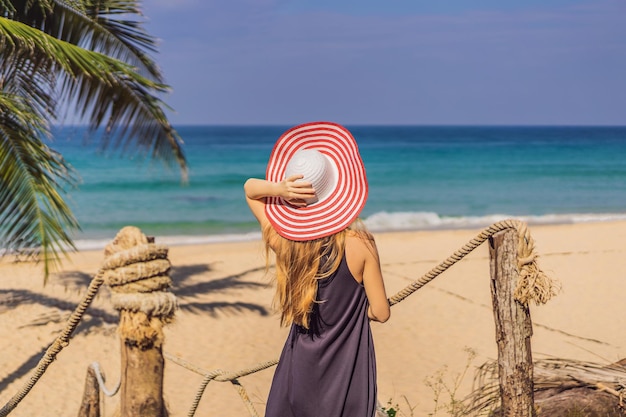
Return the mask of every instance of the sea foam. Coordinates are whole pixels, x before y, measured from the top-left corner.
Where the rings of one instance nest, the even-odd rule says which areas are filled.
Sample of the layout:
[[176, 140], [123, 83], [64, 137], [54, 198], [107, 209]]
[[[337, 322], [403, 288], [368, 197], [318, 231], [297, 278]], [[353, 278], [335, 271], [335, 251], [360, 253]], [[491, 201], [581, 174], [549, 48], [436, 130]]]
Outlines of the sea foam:
[[[626, 221], [626, 213], [570, 214], [552, 214], [528, 216], [518, 216], [503, 214], [493, 214], [482, 216], [462, 216], [458, 217], [442, 216], [433, 212], [390, 212], [382, 211], [371, 215], [363, 219], [365, 224], [369, 230], [376, 233], [404, 231], [435, 230], [466, 229], [483, 228], [502, 220], [513, 219], [524, 221], [531, 225], [565, 224], [620, 221]], [[261, 239], [261, 234], [258, 230], [237, 234], [193, 235], [172, 235], [156, 236], [156, 242], [169, 246], [175, 246], [253, 241]], [[99, 250], [105, 247], [114, 237], [108, 240], [100, 238], [96, 239], [76, 239], [75, 244], [79, 250]]]
[[376, 232], [405, 231], [425, 230], [481, 228], [506, 219], [515, 219], [538, 225], [555, 224], [565, 224], [595, 222], [605, 222], [626, 220], [626, 213], [571, 214], [554, 214], [523, 216], [517, 216], [505, 214], [493, 214], [482, 216], [441, 216], [433, 212], [387, 212], [383, 211], [368, 216], [364, 221], [369, 230]]

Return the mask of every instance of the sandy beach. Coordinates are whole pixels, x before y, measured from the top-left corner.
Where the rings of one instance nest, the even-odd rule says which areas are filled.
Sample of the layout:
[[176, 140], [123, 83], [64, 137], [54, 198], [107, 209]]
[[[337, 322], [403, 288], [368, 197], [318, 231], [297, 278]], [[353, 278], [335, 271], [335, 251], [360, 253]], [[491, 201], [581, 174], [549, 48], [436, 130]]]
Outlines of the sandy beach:
[[[497, 357], [489, 281], [488, 248], [484, 244], [458, 264], [394, 307], [388, 324], [372, 323], [377, 355], [379, 401], [399, 404], [404, 415], [424, 416], [430, 414], [446, 416], [444, 409], [435, 410], [438, 381], [442, 381], [460, 399], [470, 392], [474, 368]], [[237, 370], [278, 358], [287, 332], [271, 309], [273, 291], [269, 277], [265, 275], [263, 246], [260, 241], [171, 247], [169, 257], [173, 267], [171, 275], [180, 306], [174, 321], [166, 327], [164, 351], [206, 370]], [[534, 329], [532, 344], [534, 359], [553, 357], [611, 363], [626, 356], [622, 295], [626, 290], [623, 274], [626, 268], [626, 222], [531, 226], [541, 269], [561, 283], [562, 291], [545, 306], [530, 306]], [[40, 265], [26, 262], [14, 263], [10, 256], [0, 260], [0, 407], [24, 385], [46, 348], [59, 333], [103, 260], [102, 250], [74, 253], [44, 287]], [[117, 314], [111, 306], [109, 290], [103, 287], [73, 338], [29, 394], [10, 415], [15, 416], [76, 416], [81, 399], [87, 367], [96, 360], [106, 374], [108, 387], [115, 386], [120, 376], [119, 339], [116, 332]], [[376, 234], [389, 297], [431, 269], [477, 234], [480, 230], [450, 230]], [[186, 416], [203, 377], [167, 360], [165, 375], [165, 398], [172, 416]], [[210, 382], [195, 415], [244, 416], [250, 415], [230, 383]], [[274, 367], [240, 379], [261, 416]], [[103, 400], [104, 416], [112, 416], [119, 402], [117, 396]], [[451, 398], [445, 390], [439, 394], [439, 408]], [[459, 377], [469, 365], [466, 376]]]

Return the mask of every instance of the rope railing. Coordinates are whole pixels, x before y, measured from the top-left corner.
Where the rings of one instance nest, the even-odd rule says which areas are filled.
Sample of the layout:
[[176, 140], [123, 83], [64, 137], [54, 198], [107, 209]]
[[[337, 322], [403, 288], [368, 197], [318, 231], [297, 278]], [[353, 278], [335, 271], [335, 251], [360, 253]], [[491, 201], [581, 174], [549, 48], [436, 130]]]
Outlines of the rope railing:
[[[0, 411], [0, 417], [8, 415], [31, 390], [61, 350], [68, 345], [72, 334], [106, 278], [115, 286], [120, 269], [125, 279], [124, 285], [133, 285], [146, 286], [144, 282], [138, 284], [142, 275], [163, 276], [169, 266], [160, 261], [167, 252], [166, 248], [151, 243], [124, 250], [118, 251], [107, 257], [91, 282], [83, 299], [69, 318], [66, 327], [50, 346], [25, 384], [7, 403]], [[484, 229], [480, 233], [438, 265], [411, 283], [388, 299], [391, 307], [400, 302], [454, 265], [495, 234], [508, 229], [515, 229], [518, 233], [519, 241], [517, 258], [520, 272], [514, 298], [524, 305], [531, 300], [538, 304], [546, 303], [557, 291], [557, 284], [545, 275], [537, 266], [533, 240], [525, 223], [517, 220], [502, 220]], [[269, 368], [277, 364], [279, 360], [270, 360], [239, 371], [229, 372], [221, 370], [207, 371], [180, 358], [164, 353], [165, 358], [183, 367], [204, 377], [197, 391], [188, 416], [193, 417], [209, 381], [230, 382], [235, 387], [252, 417], [258, 416], [245, 389], [239, 382], [240, 378]], [[166, 316], [172, 315], [175, 308], [175, 300], [168, 294], [160, 294], [146, 295], [151, 291], [142, 287], [138, 290], [142, 293], [141, 301], [129, 296], [125, 291], [114, 292], [116, 308], [131, 308], [142, 309]], [[155, 290], [163, 289], [167, 284], [163, 278], [163, 283], [155, 281]], [[136, 269], [123, 271], [132, 264]], [[105, 390], [104, 383], [99, 381], [100, 387]]]
[[0, 409], [0, 417], [5, 417], [18, 405], [34, 386], [45, 372], [50, 364], [53, 362], [60, 351], [69, 344], [70, 337], [77, 327], [85, 312], [95, 297], [104, 280], [101, 272], [98, 272], [89, 285], [86, 295], [74, 311], [69, 318], [65, 328], [62, 333], [58, 336], [46, 351], [44, 355], [40, 360], [32, 375], [19, 391]]
[[211, 371], [207, 371], [191, 363], [180, 358], [164, 352], [164, 357], [176, 364], [200, 375], [204, 377], [198, 389], [190, 410], [187, 415], [190, 417], [194, 416], [200, 401], [208, 384], [212, 381], [223, 382], [230, 382], [233, 384], [249, 411], [252, 417], [259, 417], [244, 387], [239, 383], [238, 379], [245, 376], [267, 369], [278, 364], [278, 359], [265, 362], [259, 363], [251, 367], [234, 372], [229, 372], [219, 369]]
[[508, 229], [517, 229], [519, 239], [518, 252], [518, 266], [520, 270], [520, 277], [514, 297], [523, 304], [527, 304], [531, 299], [538, 304], [545, 304], [557, 291], [557, 284], [545, 275], [538, 267], [536, 263], [537, 256], [534, 249], [534, 243], [526, 223], [517, 220], [507, 219], [493, 224], [483, 230], [475, 237], [435, 267], [388, 299], [391, 306], [397, 304], [447, 270], [466, 256], [495, 234]]

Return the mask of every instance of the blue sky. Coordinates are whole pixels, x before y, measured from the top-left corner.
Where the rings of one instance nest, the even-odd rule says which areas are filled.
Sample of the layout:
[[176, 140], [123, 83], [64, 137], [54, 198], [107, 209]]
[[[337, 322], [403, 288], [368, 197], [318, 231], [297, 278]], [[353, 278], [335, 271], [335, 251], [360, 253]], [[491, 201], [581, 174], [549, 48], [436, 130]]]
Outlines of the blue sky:
[[622, 0], [524, 0], [259, 0], [143, 0], [148, 30], [162, 41], [156, 58], [173, 90], [164, 100], [176, 111], [168, 114], [173, 124], [273, 124], [290, 125], [313, 120], [331, 120], [346, 124], [511, 125], [626, 125], [626, 3]]

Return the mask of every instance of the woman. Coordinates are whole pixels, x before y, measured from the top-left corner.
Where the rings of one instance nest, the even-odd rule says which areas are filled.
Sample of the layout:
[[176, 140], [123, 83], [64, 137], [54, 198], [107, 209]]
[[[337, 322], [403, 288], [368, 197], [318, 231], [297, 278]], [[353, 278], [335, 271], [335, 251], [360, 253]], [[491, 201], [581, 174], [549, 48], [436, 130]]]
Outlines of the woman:
[[318, 122], [296, 126], [282, 135], [274, 146], [268, 165], [265, 180], [253, 178], [246, 181], [244, 188], [248, 205], [261, 226], [266, 247], [276, 254], [276, 292], [275, 303], [281, 314], [281, 324], [292, 326], [276, 369], [266, 408], [266, 417], [374, 417], [376, 410], [376, 365], [369, 320], [384, 322], [388, 320], [390, 313], [377, 250], [372, 236], [357, 219], [366, 202], [368, 190], [365, 172], [355, 140], [347, 129], [334, 123]]

